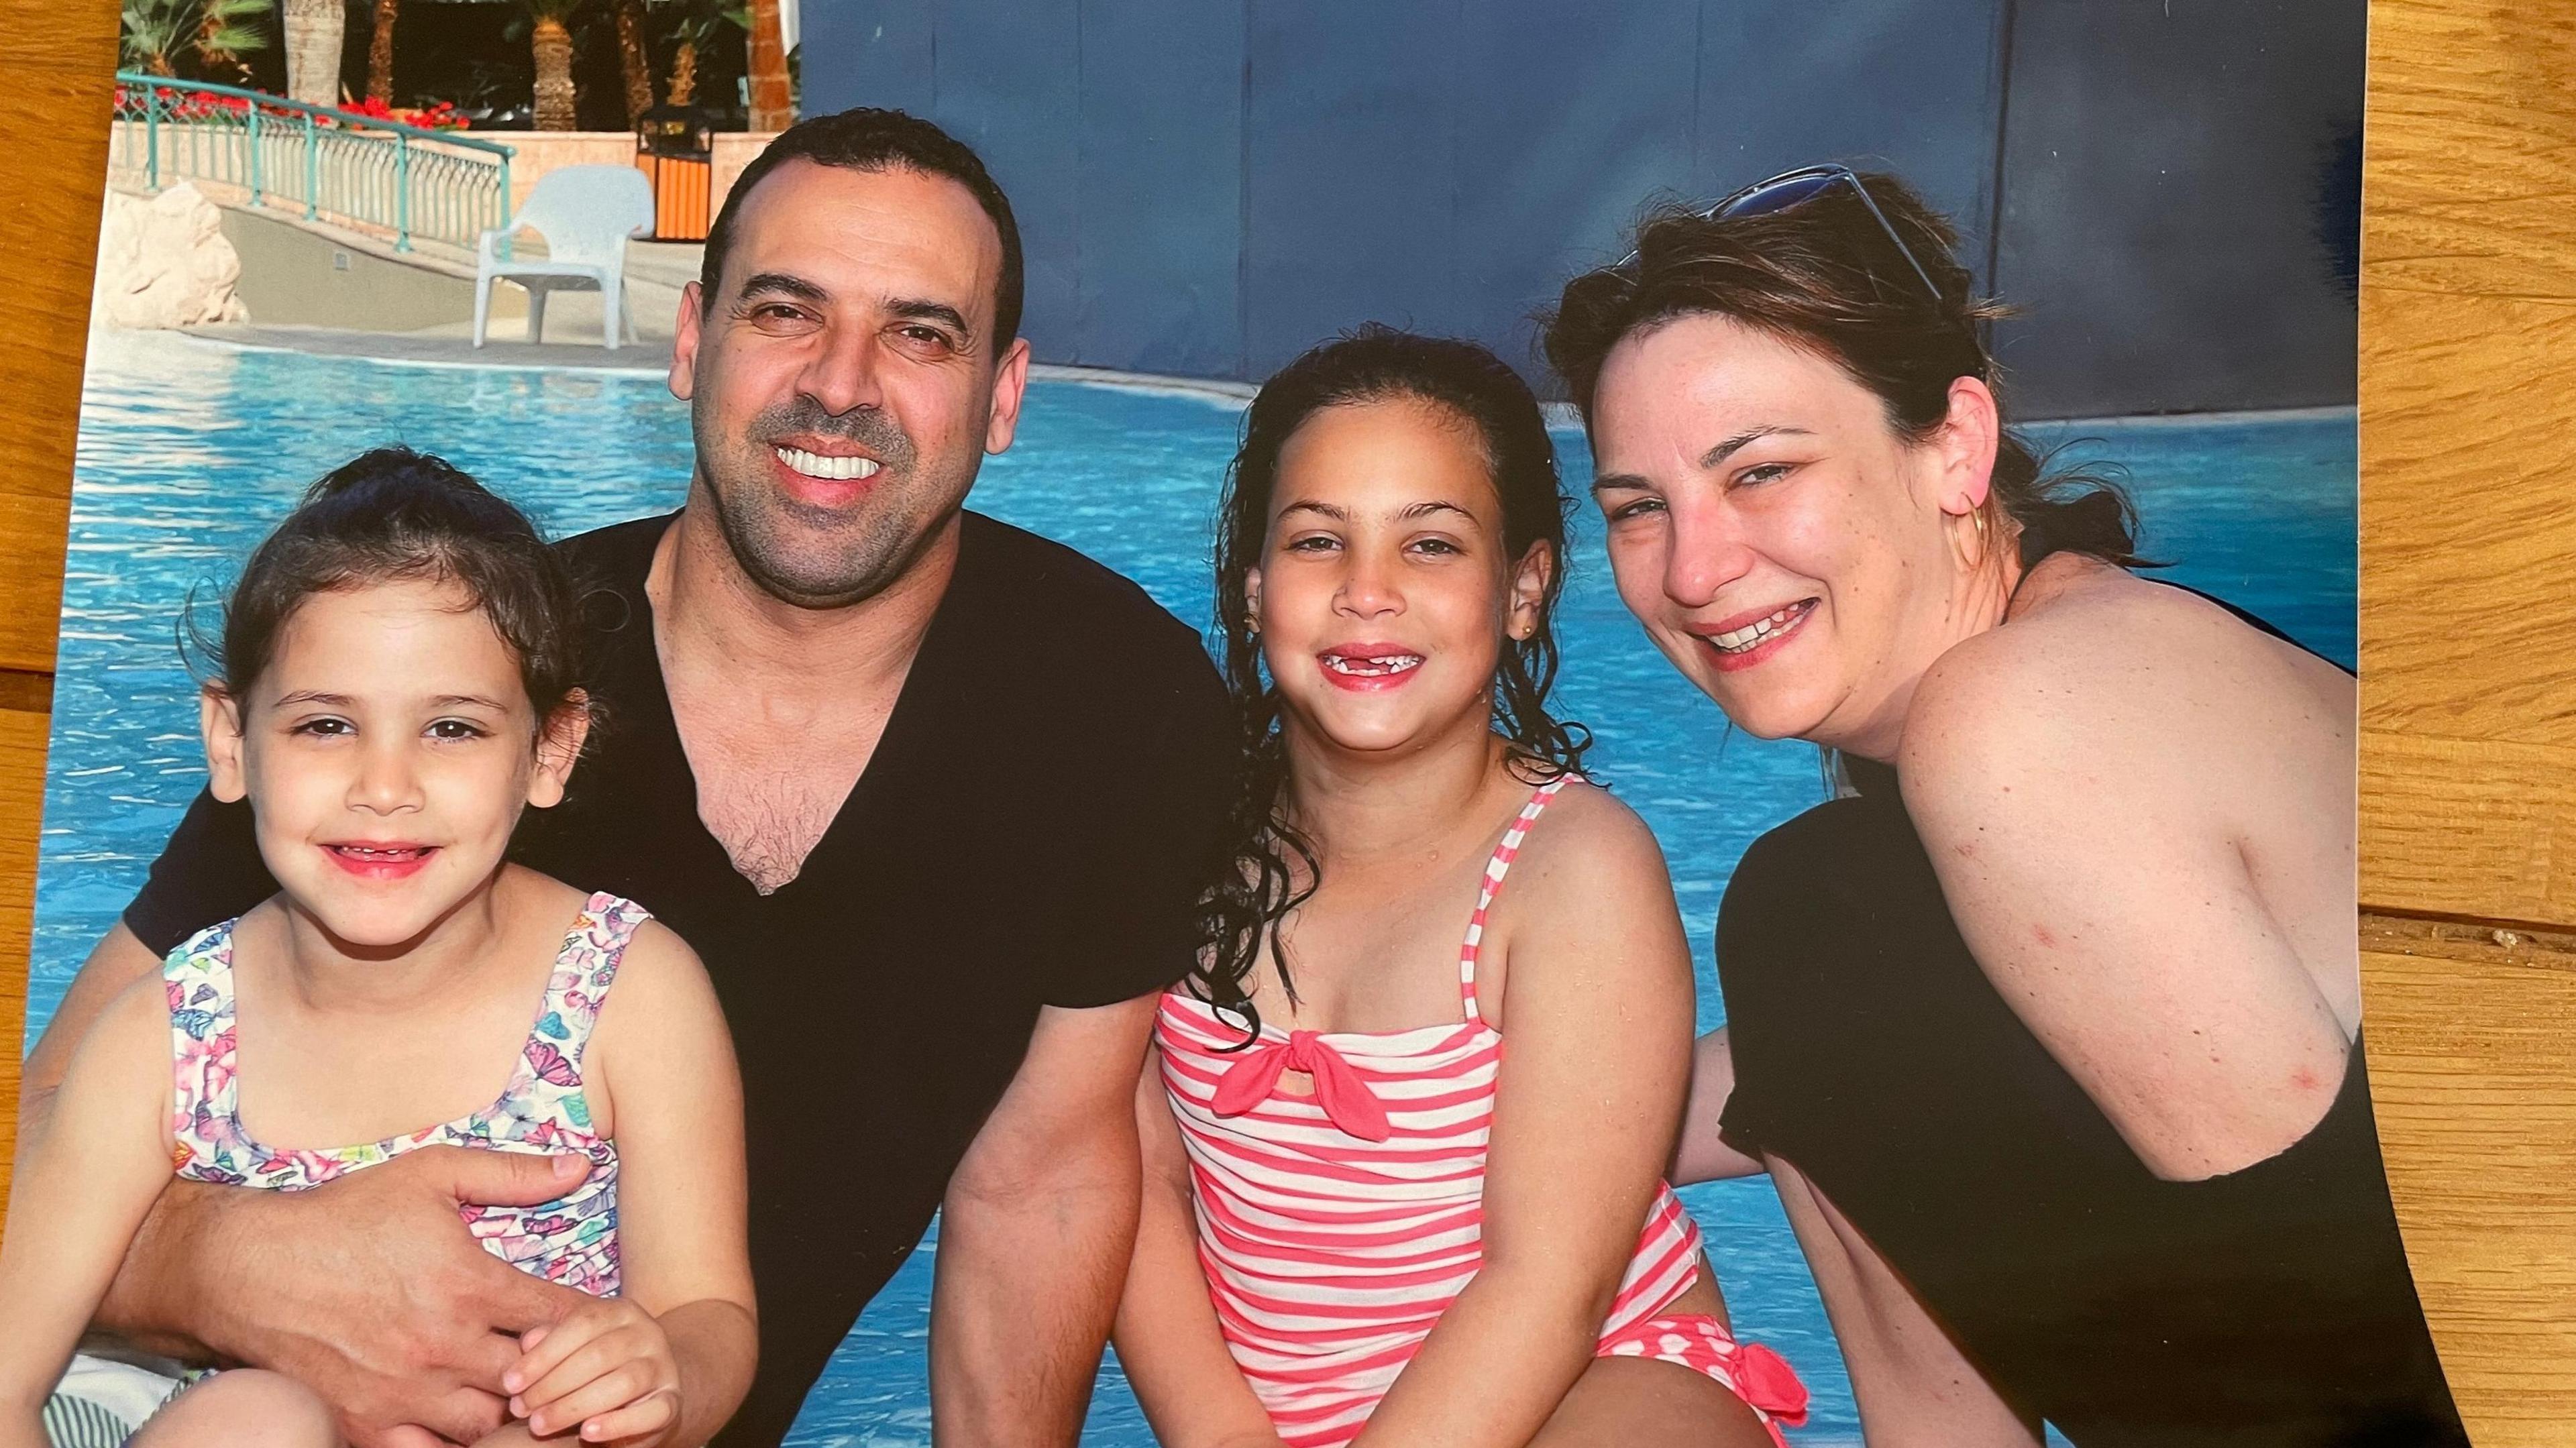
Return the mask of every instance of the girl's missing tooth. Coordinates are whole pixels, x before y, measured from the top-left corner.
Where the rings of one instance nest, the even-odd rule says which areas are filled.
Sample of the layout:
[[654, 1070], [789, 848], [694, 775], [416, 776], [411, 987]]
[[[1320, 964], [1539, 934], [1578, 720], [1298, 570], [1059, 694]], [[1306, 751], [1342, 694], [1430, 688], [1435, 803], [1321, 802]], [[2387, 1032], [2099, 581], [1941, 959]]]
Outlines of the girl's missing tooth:
[[73, 1354], [144, 1214], [172, 1175], [231, 1186], [303, 1191], [425, 1145], [578, 1155], [589, 1168], [565, 1197], [535, 1208], [466, 1207], [464, 1227], [501, 1259], [562, 1289], [502, 1380], [513, 1420], [485, 1443], [525, 1443], [543, 1435], [650, 1445], [704, 1443], [730, 1415], [750, 1382], [756, 1343], [745, 1235], [740, 1091], [725, 1025], [697, 958], [631, 901], [581, 891], [503, 860], [522, 809], [560, 801], [590, 720], [578, 681], [574, 587], [523, 516], [440, 459], [385, 448], [327, 475], [251, 558], [225, 612], [201, 709], [213, 794], [251, 804], [260, 855], [281, 890], [244, 916], [201, 932], [115, 1001], [81, 1042], [48, 1124], [22, 1150], [0, 1270], [0, 1448], [45, 1443], [45, 1427], [112, 1419], [139, 1444], [338, 1443], [331, 1412], [292, 1378], [251, 1368], [197, 1378]]

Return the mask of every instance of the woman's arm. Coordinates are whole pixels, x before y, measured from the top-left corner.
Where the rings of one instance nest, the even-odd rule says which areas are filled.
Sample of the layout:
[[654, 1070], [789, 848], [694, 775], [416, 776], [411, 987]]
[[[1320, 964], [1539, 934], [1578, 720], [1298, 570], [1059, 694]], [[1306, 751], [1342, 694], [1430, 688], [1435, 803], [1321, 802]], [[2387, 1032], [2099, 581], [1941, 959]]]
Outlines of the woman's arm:
[[171, 1176], [169, 1119], [173, 1076], [169, 1019], [160, 978], [134, 980], [107, 1004], [71, 1053], [47, 1119], [20, 1151], [0, 1252], [0, 1414], [0, 1445], [13, 1448], [45, 1442], [37, 1418], [112, 1279], [139, 1224]]
[[1441, 1319], [1359, 1436], [1364, 1448], [1515, 1448], [1535, 1435], [1594, 1357], [1601, 1327], [1644, 1225], [1679, 1123], [1690, 1068], [1693, 991], [1689, 953], [1661, 856], [1644, 824], [1607, 796], [1588, 791], [1559, 798], [1561, 817], [1532, 835], [1509, 880], [1506, 896], [1507, 1044], [1491, 1131], [1483, 1204], [1483, 1266]]
[[1695, 1043], [1687, 1110], [1678, 1145], [1667, 1168], [1667, 1180], [1676, 1186], [1718, 1179], [1728, 1179], [1763, 1174], [1766, 1162], [1726, 1143], [1720, 1126], [1736, 1080], [1727, 1027], [1722, 1026], [1703, 1036]]
[[1791, 1163], [1771, 1157], [1766, 1164], [1815, 1281], [1852, 1384], [1868, 1448], [2041, 1448], [2041, 1424], [2007, 1404], [1872, 1244]]
[[[2324, 987], [2336, 973], [2357, 992], [2349, 886], [2353, 846], [2351, 690], [2339, 674], [2320, 688], [2281, 646], [2178, 591], [2121, 579], [2122, 596], [2075, 598], [1951, 650], [1924, 681], [1910, 710], [1899, 767], [1905, 801], [1966, 943], [2001, 995], [2159, 1177], [2192, 1180], [2237, 1169], [2286, 1149], [2322, 1118], [2339, 1088], [2349, 1038]], [[2335, 881], [2341, 888], [2308, 888], [2316, 908], [2299, 906], [2301, 881]], [[2339, 953], [2334, 962], [2302, 958], [2302, 946]], [[2252, 863], [2269, 853], [2270, 890]]]
[[1188, 1160], [1162, 1077], [1159, 1049], [1151, 1049], [1135, 1097], [1143, 1169], [1139, 1226], [1113, 1334], [1120, 1362], [1160, 1443], [1169, 1448], [1276, 1448], [1279, 1439], [1266, 1412], [1226, 1348], [1199, 1257]]
[[[758, 1347], [747, 1234], [747, 1191], [741, 1087], [728, 1027], [701, 963], [675, 933], [649, 921], [630, 940], [585, 1058], [592, 1084], [603, 1093], [620, 1160], [618, 1216], [624, 1300], [653, 1316], [676, 1369], [677, 1417], [654, 1442], [701, 1445], [729, 1420], [750, 1386]], [[538, 1433], [569, 1431], [587, 1412], [569, 1421], [533, 1402]], [[642, 1417], [609, 1413], [610, 1437], [640, 1434]], [[529, 1392], [533, 1385], [518, 1377], [504, 1380], [514, 1393]], [[544, 1336], [537, 1336], [531, 1352], [551, 1363]]]

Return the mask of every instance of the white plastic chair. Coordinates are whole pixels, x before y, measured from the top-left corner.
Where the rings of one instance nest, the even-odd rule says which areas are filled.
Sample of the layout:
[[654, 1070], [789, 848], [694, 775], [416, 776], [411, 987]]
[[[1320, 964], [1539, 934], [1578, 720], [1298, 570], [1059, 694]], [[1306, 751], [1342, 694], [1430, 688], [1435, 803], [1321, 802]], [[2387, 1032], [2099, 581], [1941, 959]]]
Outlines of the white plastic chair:
[[[602, 294], [604, 348], [618, 348], [621, 329], [631, 340], [637, 336], [625, 309], [623, 270], [627, 238], [652, 231], [656, 220], [651, 181], [636, 167], [621, 165], [581, 165], [543, 174], [509, 228], [484, 230], [479, 238], [473, 346], [484, 346], [492, 284], [503, 278], [520, 284], [528, 293], [528, 342], [540, 342], [548, 292], [561, 287], [597, 288]], [[503, 259], [500, 243], [522, 230], [535, 230], [546, 240], [546, 259]]]

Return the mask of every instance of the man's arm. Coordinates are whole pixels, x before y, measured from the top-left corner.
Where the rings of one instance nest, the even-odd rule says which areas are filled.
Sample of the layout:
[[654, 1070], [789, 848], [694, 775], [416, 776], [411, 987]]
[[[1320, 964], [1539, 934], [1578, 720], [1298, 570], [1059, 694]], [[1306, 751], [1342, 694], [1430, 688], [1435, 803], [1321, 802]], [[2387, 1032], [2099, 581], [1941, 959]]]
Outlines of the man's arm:
[[1152, 995], [1092, 1008], [1043, 1007], [1022, 1066], [953, 1175], [943, 1200], [930, 1337], [934, 1442], [944, 1448], [1075, 1444], [1120, 1295], [1137, 1226], [1140, 1169], [1133, 1101], [1156, 1001]]

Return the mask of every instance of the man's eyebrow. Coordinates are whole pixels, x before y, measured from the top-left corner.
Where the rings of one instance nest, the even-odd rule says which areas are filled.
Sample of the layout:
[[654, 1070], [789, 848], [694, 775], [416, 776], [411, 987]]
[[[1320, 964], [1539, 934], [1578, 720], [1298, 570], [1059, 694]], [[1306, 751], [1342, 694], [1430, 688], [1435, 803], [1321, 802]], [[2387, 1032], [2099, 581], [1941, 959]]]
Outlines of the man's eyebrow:
[[746, 299], [761, 294], [782, 294], [810, 302], [821, 302], [829, 299], [829, 294], [819, 285], [792, 274], [773, 272], [756, 273], [746, 280], [740, 290], [739, 296]]
[[1589, 489], [1595, 495], [1611, 491], [1643, 491], [1652, 489], [1649, 481], [1641, 476], [1631, 474], [1620, 473], [1596, 476]]
[[896, 298], [886, 302], [886, 309], [897, 317], [940, 322], [963, 336], [971, 339], [973, 331], [964, 315], [956, 308], [948, 304], [929, 300]]

